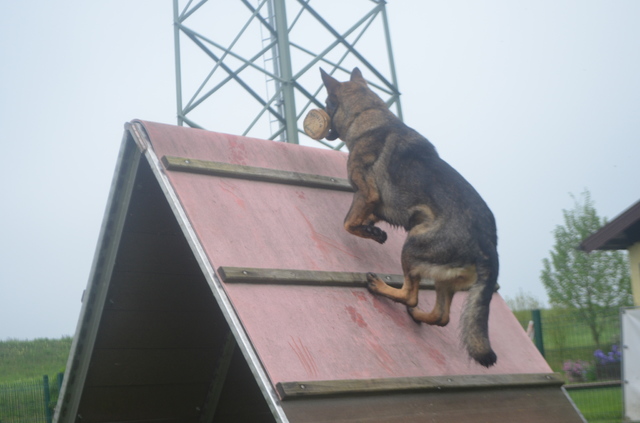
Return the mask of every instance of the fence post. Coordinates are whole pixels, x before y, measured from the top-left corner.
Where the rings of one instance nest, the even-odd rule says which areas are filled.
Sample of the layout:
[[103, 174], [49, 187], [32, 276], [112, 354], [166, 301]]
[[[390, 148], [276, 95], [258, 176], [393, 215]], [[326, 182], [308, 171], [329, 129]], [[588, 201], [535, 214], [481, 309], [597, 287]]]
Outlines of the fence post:
[[46, 423], [52, 423], [52, 417], [51, 412], [49, 408], [50, 398], [50, 393], [49, 380], [48, 375], [44, 375], [43, 378], [43, 391], [44, 399], [45, 415]]
[[539, 351], [544, 358], [545, 355], [542, 331], [541, 314], [539, 308], [531, 311], [532, 316], [532, 320], [534, 324], [534, 342]]

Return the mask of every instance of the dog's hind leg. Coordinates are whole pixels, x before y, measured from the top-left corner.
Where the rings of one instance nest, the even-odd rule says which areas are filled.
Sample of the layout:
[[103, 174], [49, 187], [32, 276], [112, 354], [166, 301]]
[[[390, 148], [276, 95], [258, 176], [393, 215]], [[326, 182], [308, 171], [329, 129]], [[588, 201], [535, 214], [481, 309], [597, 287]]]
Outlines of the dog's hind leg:
[[444, 326], [448, 324], [449, 320], [450, 307], [455, 291], [444, 282], [436, 282], [436, 302], [431, 312], [428, 313], [416, 307], [407, 306], [407, 311], [416, 323], [426, 323], [432, 325]]
[[368, 273], [367, 276], [368, 282], [367, 286], [368, 290], [374, 294], [386, 297], [394, 301], [402, 303], [410, 307], [415, 307], [418, 302], [418, 293], [421, 276], [417, 275], [405, 274], [404, 282], [402, 287], [398, 289], [390, 286], [373, 273]]
[[407, 307], [408, 312], [415, 321], [420, 323], [423, 322], [432, 325], [444, 326], [448, 324], [451, 304], [454, 294], [458, 291], [468, 288], [476, 282], [477, 276], [475, 265], [461, 268], [446, 268], [442, 266], [435, 266], [430, 270], [431, 277], [435, 280], [436, 302], [431, 312], [428, 313], [415, 307]]
[[419, 285], [424, 275], [422, 267], [417, 267], [413, 266], [414, 261], [409, 253], [409, 249], [404, 248], [402, 255], [402, 264], [404, 276], [404, 281], [402, 287], [398, 289], [390, 286], [374, 274], [370, 272], [367, 276], [368, 282], [367, 289], [374, 294], [384, 296], [394, 301], [402, 303], [410, 307], [415, 307], [418, 302]]

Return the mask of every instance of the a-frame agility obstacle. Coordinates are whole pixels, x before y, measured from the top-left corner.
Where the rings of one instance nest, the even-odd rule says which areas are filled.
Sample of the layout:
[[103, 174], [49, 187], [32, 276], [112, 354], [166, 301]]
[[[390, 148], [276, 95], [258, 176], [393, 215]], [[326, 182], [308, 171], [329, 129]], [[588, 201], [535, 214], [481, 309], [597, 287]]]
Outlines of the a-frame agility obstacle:
[[[383, 245], [353, 236], [343, 230], [342, 221], [352, 197], [346, 178], [346, 153], [135, 120], [127, 124], [108, 204], [56, 412], [58, 422], [355, 422], [583, 422], [562, 388], [562, 379], [550, 369], [498, 294], [494, 294], [490, 316], [490, 339], [499, 359], [497, 365], [487, 370], [468, 358], [458, 339], [458, 319], [465, 292], [455, 296], [450, 324], [444, 328], [415, 324], [401, 305], [372, 295], [364, 287], [365, 273], [372, 271], [400, 283], [400, 249], [406, 234], [388, 227], [389, 240]], [[419, 303], [427, 309], [436, 298], [426, 282]]]

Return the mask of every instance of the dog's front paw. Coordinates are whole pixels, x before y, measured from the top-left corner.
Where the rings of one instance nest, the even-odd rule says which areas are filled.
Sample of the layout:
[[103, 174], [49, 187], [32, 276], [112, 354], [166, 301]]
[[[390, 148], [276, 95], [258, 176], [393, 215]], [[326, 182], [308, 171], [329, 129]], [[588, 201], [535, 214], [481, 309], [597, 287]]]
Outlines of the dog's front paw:
[[381, 244], [383, 244], [387, 239], [387, 233], [378, 227], [373, 225], [366, 225], [365, 230], [369, 235], [370, 238]]

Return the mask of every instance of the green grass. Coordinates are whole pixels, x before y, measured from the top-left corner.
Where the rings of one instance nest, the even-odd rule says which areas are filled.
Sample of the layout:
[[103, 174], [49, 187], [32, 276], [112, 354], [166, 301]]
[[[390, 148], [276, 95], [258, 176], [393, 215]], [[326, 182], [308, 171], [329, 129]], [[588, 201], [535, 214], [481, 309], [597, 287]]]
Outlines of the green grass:
[[[543, 325], [543, 340], [545, 348], [553, 349], [568, 348], [578, 348], [588, 345], [595, 345], [590, 328], [574, 310], [552, 309], [544, 309], [540, 311]], [[602, 330], [600, 336], [600, 341], [602, 345], [607, 345], [619, 342], [620, 338], [620, 332], [619, 313], [617, 309], [605, 310], [600, 314], [600, 320], [602, 324]], [[517, 311], [513, 313], [524, 329], [527, 328], [528, 323], [531, 319], [531, 311], [526, 310], [524, 311]]]
[[43, 376], [48, 374], [49, 380], [50, 397], [49, 410], [52, 411], [58, 394], [57, 374], [64, 371], [72, 341], [70, 337], [59, 339], [38, 339], [30, 341], [12, 340], [0, 341], [0, 423], [16, 423], [40, 421], [45, 422], [45, 409]]
[[572, 390], [567, 390], [570, 396], [585, 418], [590, 423], [620, 423], [623, 418], [622, 387], [608, 387], [606, 388]]
[[0, 384], [36, 378], [41, 378], [44, 374], [54, 379], [57, 373], [64, 372], [71, 345], [72, 338], [66, 337], [61, 339], [38, 339], [29, 341], [15, 340], [0, 341]]

